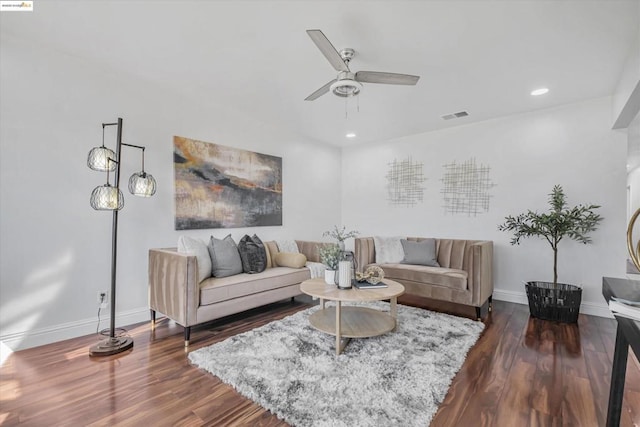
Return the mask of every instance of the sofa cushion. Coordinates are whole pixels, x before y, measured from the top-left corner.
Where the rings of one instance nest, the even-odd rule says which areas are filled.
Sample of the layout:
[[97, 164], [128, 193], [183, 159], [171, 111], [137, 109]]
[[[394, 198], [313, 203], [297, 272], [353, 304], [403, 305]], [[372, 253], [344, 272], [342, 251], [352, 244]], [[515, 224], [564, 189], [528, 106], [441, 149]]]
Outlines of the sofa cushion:
[[215, 277], [225, 277], [235, 275], [243, 272], [241, 259], [235, 242], [230, 234], [221, 240], [211, 236], [210, 243], [208, 247], [212, 263], [212, 275]]
[[404, 251], [404, 257], [401, 263], [405, 264], [420, 265], [436, 267], [440, 267], [440, 265], [436, 259], [436, 243], [435, 239], [425, 239], [421, 241], [409, 241], [406, 239], [401, 239], [401, 243]]
[[277, 245], [275, 241], [264, 241], [263, 244], [264, 244], [267, 256], [267, 269], [276, 266], [274, 265], [274, 261], [273, 259], [275, 256], [279, 251]]
[[205, 279], [211, 277], [212, 271], [212, 267], [211, 258], [206, 243], [200, 239], [184, 236], [179, 236], [177, 248], [179, 253], [182, 253], [195, 256], [197, 260], [198, 272], [198, 276], [197, 281], [200, 282]]
[[466, 290], [467, 286], [468, 275], [466, 271], [462, 270], [439, 267], [434, 267], [417, 265], [399, 264], [376, 264], [382, 267], [385, 273], [385, 277], [394, 280], [405, 280], [415, 282], [424, 283], [428, 285], [434, 285], [448, 287], [453, 289]]
[[259, 273], [265, 270], [267, 266], [267, 256], [264, 244], [258, 237], [255, 233], [251, 238], [248, 234], [243, 237], [238, 244], [238, 249], [240, 256], [244, 273], [252, 274]]
[[275, 257], [275, 265], [280, 267], [301, 268], [305, 266], [307, 259], [305, 255], [301, 253], [278, 252]]
[[277, 240], [276, 242], [279, 252], [285, 252], [298, 253], [299, 249], [295, 240]]
[[375, 252], [376, 257], [375, 262], [379, 264], [394, 263], [400, 263], [404, 257], [404, 253], [401, 242], [402, 237], [386, 237], [374, 236]]
[[310, 273], [308, 269], [293, 269], [285, 267], [275, 267], [256, 274], [250, 274], [243, 273], [222, 278], [210, 278], [204, 281], [200, 285], [200, 305], [207, 305], [253, 294], [268, 290], [275, 289], [299, 283], [310, 278]]

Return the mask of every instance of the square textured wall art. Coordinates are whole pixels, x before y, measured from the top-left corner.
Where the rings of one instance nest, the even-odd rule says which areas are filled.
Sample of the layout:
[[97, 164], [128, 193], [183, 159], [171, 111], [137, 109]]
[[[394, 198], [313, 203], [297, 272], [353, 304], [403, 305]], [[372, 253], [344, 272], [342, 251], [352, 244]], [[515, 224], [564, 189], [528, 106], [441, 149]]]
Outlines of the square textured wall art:
[[424, 188], [423, 184], [426, 180], [423, 174], [423, 164], [419, 162], [414, 162], [410, 156], [407, 159], [399, 161], [395, 159], [388, 164], [389, 168], [386, 176], [387, 180], [387, 184], [388, 200], [390, 205], [397, 205], [411, 207], [415, 206], [419, 202], [423, 202], [423, 198]]
[[454, 162], [449, 164], [444, 165], [445, 171], [442, 179], [443, 187], [441, 191], [443, 198], [445, 212], [449, 214], [461, 214], [469, 216], [475, 216], [489, 211], [490, 198], [492, 197], [489, 190], [496, 185], [490, 180], [490, 166], [481, 165], [477, 166], [475, 157], [461, 163]]
[[282, 158], [196, 140], [174, 136], [174, 147], [175, 204], [176, 208], [175, 230], [213, 228], [233, 228], [259, 226], [282, 226]]

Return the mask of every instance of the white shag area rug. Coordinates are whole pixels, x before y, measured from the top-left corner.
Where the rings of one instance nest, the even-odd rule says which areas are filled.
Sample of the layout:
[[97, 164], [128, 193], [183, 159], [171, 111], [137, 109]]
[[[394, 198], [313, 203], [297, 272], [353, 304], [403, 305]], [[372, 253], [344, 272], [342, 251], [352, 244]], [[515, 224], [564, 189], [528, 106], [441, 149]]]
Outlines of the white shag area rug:
[[[210, 346], [191, 352], [188, 357], [191, 363], [211, 373], [232, 386], [241, 394], [262, 406], [293, 426], [427, 426], [445, 397], [451, 381], [462, 365], [469, 350], [478, 339], [484, 328], [484, 323], [412, 307], [398, 305], [398, 327], [396, 331], [376, 337], [351, 340], [341, 355], [335, 356], [335, 337], [319, 331], [308, 324], [308, 316], [320, 307], [313, 307]], [[375, 302], [366, 306], [389, 311], [389, 303]]]

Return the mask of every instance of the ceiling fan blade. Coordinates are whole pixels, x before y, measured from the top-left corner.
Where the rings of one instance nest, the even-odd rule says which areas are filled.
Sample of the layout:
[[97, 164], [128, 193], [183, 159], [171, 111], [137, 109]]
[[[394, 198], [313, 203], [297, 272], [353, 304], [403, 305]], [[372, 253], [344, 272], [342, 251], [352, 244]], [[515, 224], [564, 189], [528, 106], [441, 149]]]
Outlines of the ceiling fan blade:
[[337, 81], [337, 79], [334, 79], [323, 86], [314, 92], [306, 98], [305, 97], [305, 101], [312, 101], [318, 98], [323, 95], [329, 91], [331, 85]]
[[350, 71], [348, 67], [343, 60], [339, 53], [327, 38], [321, 30], [307, 30], [307, 33], [316, 45], [331, 64], [335, 70], [340, 71]]
[[355, 74], [355, 80], [360, 82], [369, 83], [391, 84], [402, 85], [415, 85], [421, 77], [412, 75], [383, 72], [365, 71], [360, 71]]

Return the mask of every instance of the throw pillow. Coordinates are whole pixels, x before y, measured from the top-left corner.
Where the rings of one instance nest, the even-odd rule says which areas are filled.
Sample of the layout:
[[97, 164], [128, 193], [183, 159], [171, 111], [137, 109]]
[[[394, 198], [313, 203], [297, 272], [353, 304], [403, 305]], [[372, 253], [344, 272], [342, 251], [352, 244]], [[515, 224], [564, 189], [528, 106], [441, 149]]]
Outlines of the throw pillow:
[[276, 265], [283, 267], [297, 268], [301, 268], [305, 266], [307, 259], [305, 255], [300, 253], [278, 252], [275, 256]]
[[178, 240], [178, 252], [181, 253], [195, 256], [197, 260], [198, 274], [198, 282], [200, 282], [211, 276], [212, 268], [211, 258], [205, 242], [200, 239], [193, 238], [186, 236], [180, 236]]
[[211, 257], [212, 267], [212, 275], [215, 277], [226, 277], [242, 273], [243, 271], [241, 259], [236, 244], [230, 234], [221, 240], [211, 236], [210, 242], [208, 249]]
[[267, 254], [263, 243], [254, 233], [253, 237], [246, 235], [238, 242], [238, 249], [241, 259], [243, 271], [249, 274], [259, 273], [265, 270], [267, 265]]
[[404, 252], [400, 241], [403, 237], [383, 237], [375, 236], [374, 240], [376, 256], [376, 264], [399, 263], [404, 259]]
[[401, 242], [404, 252], [404, 257], [401, 263], [406, 264], [420, 265], [438, 267], [440, 266], [436, 258], [436, 243], [435, 239], [428, 239], [418, 242], [402, 239]]
[[297, 244], [294, 240], [277, 240], [276, 243], [280, 252], [300, 253]]

